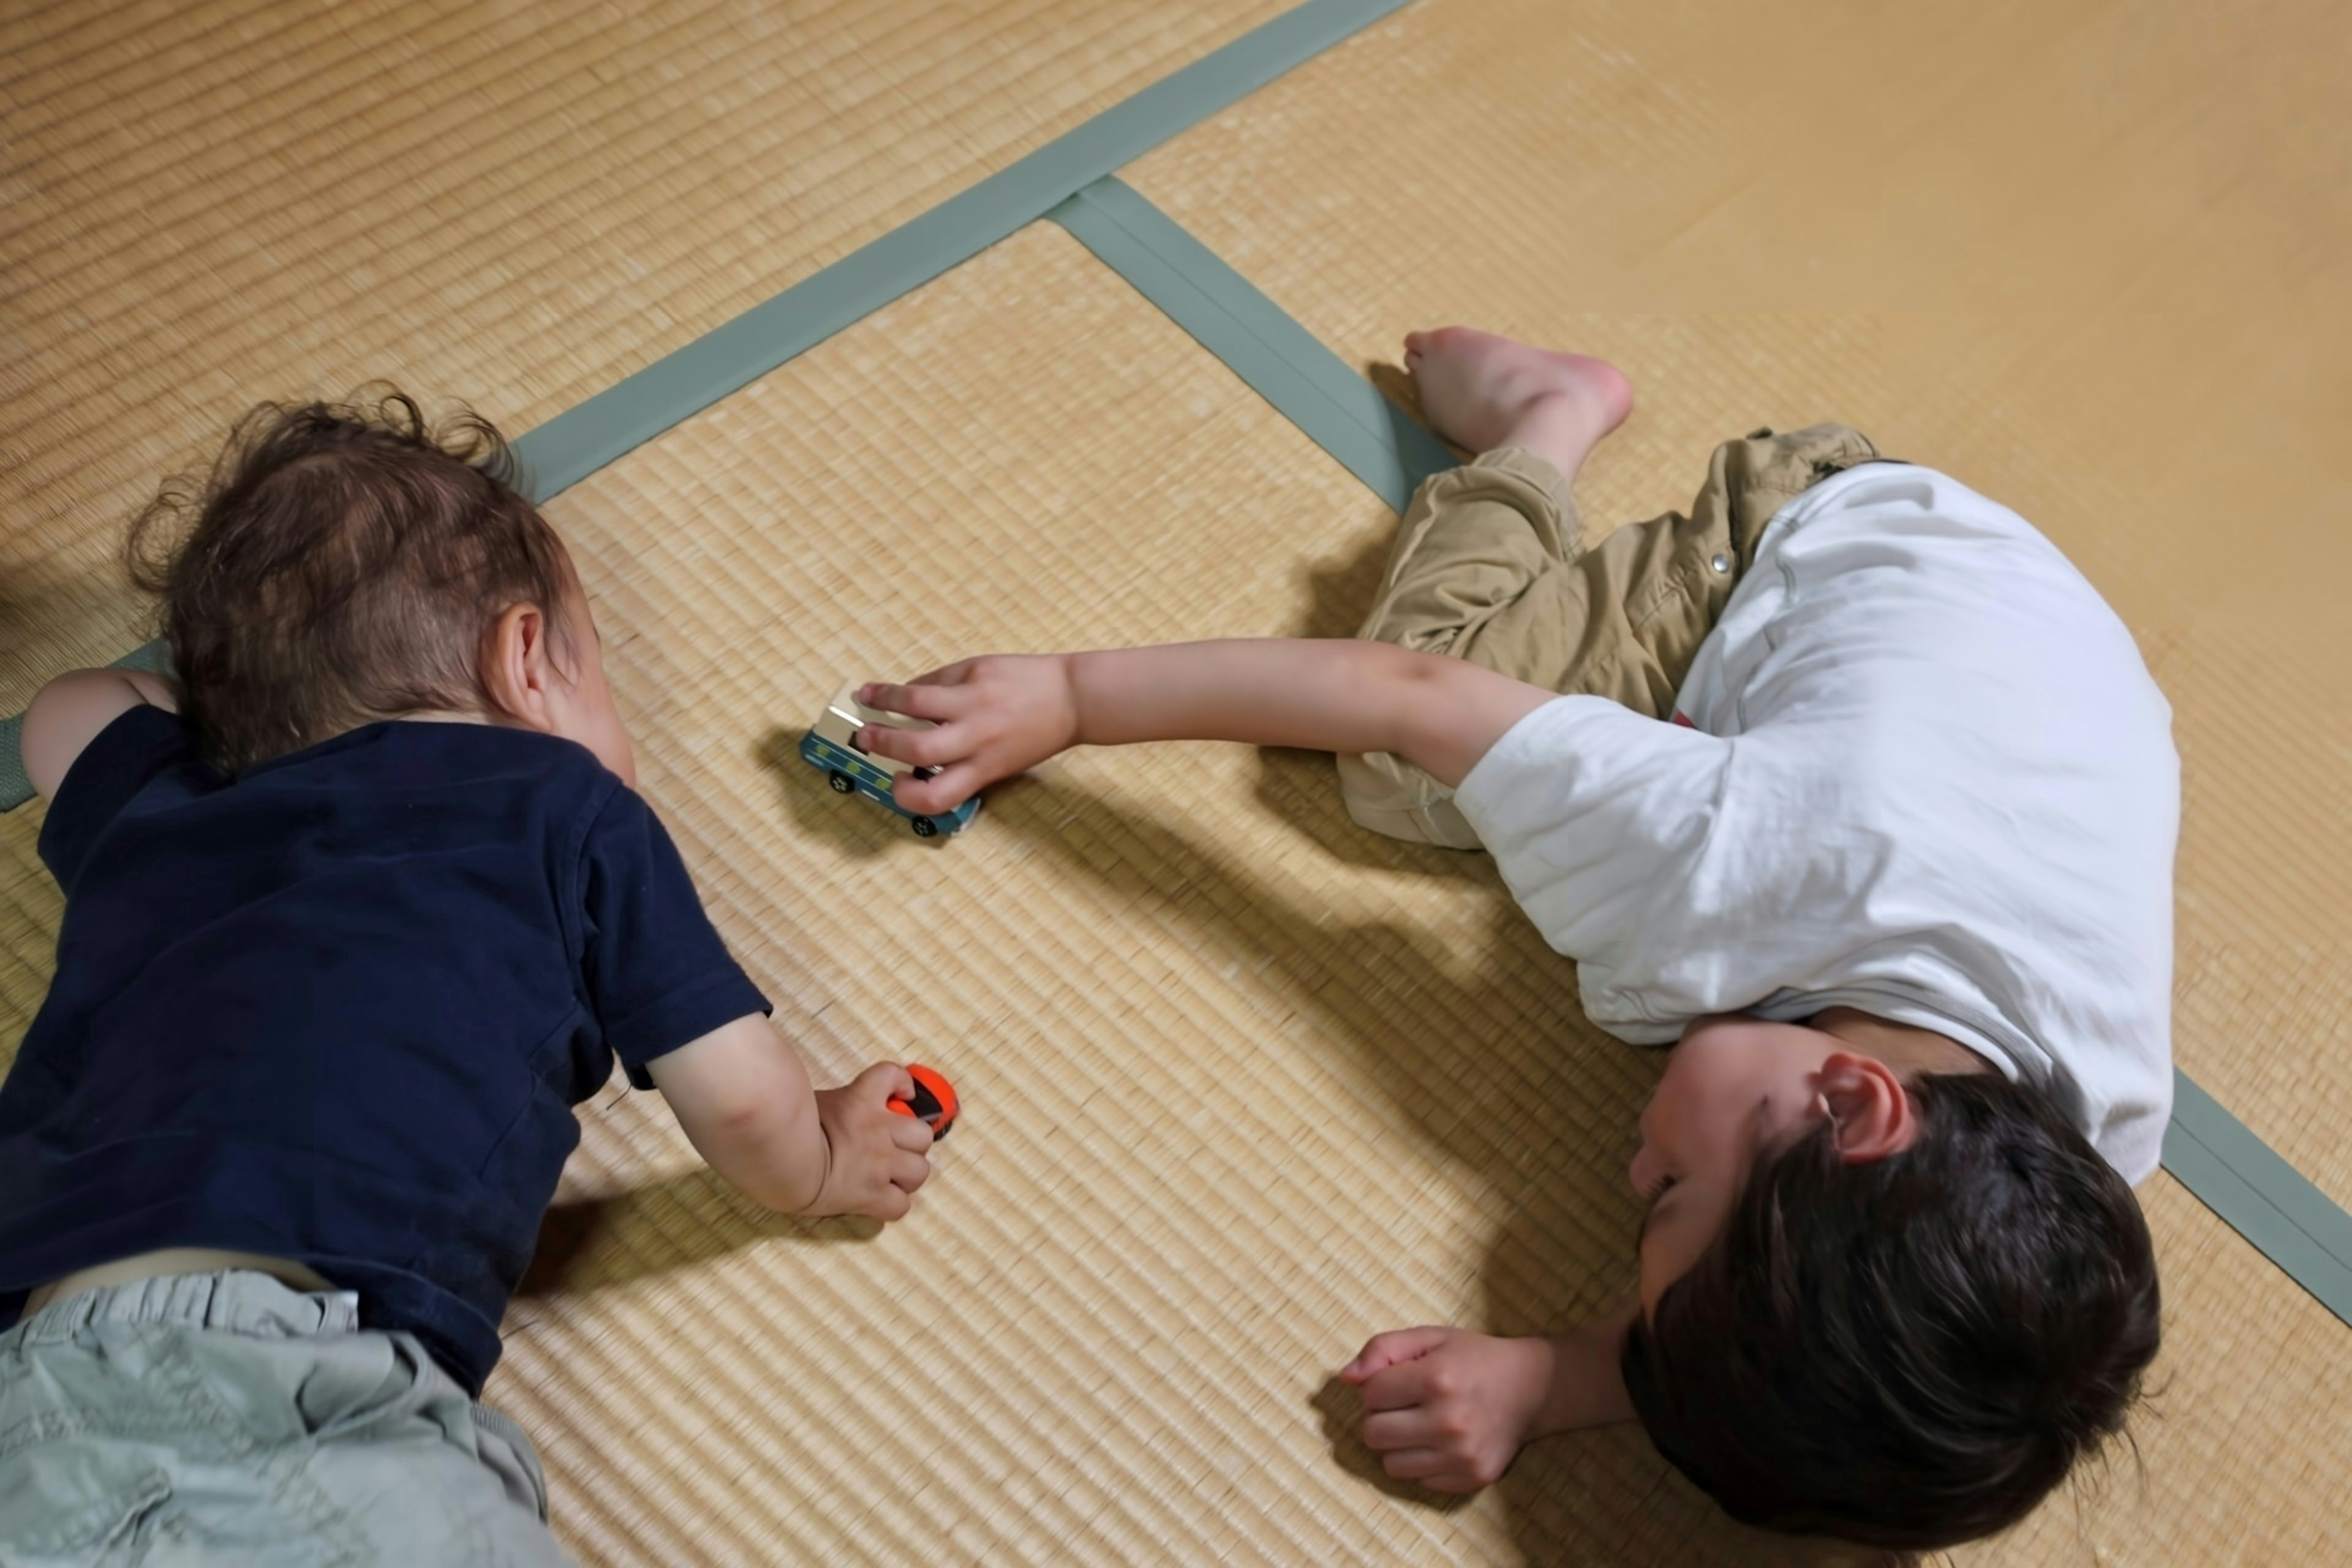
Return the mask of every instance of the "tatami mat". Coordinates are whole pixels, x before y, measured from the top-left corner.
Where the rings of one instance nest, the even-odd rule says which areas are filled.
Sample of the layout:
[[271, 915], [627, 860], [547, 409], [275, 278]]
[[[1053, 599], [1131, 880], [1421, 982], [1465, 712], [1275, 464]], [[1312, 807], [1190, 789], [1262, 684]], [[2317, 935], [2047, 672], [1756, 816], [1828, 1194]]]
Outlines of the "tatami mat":
[[[899, 668], [957, 651], [1276, 628], [1328, 630], [1368, 588], [1389, 515], [1057, 232], [1034, 229], [600, 475], [552, 508], [583, 562], [652, 795], [674, 826], [727, 932], [827, 1075], [883, 1053], [922, 1057], [955, 1074], [972, 1106], [915, 1219], [878, 1237], [759, 1215], [703, 1175], [656, 1100], [612, 1089], [597, 1100], [491, 1396], [527, 1422], [548, 1456], [562, 1535], [585, 1562], [1735, 1562], [1795, 1557], [1727, 1527], [1624, 1430], [1541, 1446], [1480, 1502], [1438, 1509], [1370, 1482], [1328, 1373], [1372, 1328], [1419, 1318], [1528, 1328], [1591, 1308], [1624, 1284], [1633, 1208], [1619, 1174], [1654, 1059], [1596, 1037], [1577, 1018], [1566, 976], [1475, 858], [1413, 851], [1352, 832], [1334, 807], [1322, 759], [1174, 747], [1077, 756], [999, 795], [969, 836], [926, 847], [887, 815], [830, 795], [788, 743], [837, 672]], [[2310, 1439], [2352, 1394], [2347, 1337], [2168, 1182], [2150, 1188], [2175, 1305], [2162, 1415], [2141, 1427], [2146, 1479], [2126, 1462], [2086, 1508], [2048, 1510], [1997, 1562], [2230, 1561], [2251, 1506], [2264, 1521], [2259, 1562], [2328, 1560]], [[57, 900], [28, 858], [37, 806], [0, 819], [9, 859], [0, 942], [13, 1042], [46, 974]]]
[[2336, 448], [2352, 412], [2352, 316], [2336, 282], [2352, 258], [2352, 142], [2334, 130], [2352, 72], [2352, 11], [2315, 3], [2221, 12], [2111, 4], [1803, 9], [1423, 2], [1138, 162], [1125, 177], [1349, 359], [1392, 363], [1405, 330], [1460, 319], [1613, 357], [1636, 384], [1636, 416], [1591, 463], [1580, 494], [1592, 527], [1686, 501], [1712, 443], [1752, 426], [1841, 419], [2017, 507], [2060, 542], [2128, 619], [2176, 706], [2189, 793], [2181, 860], [2180, 1065], [2342, 1204], [2352, 1198], [2352, 758], [2339, 587], [2351, 563]]
[[[2181, 1064], [2340, 1202], [2352, 1196], [2352, 701], [2336, 678], [2350, 645], [2336, 592], [2351, 564], [2330, 440], [2352, 411], [2346, 308], [2324, 282], [2352, 258], [2352, 147], [2329, 133], [2351, 60], [2341, 8], [2281, 5], [2226, 16], [2119, 6], [1903, 7], [1854, 17], [1644, 6], [1557, 8], [1428, 0], [1139, 162], [1125, 176], [1347, 356], [1388, 364], [1410, 327], [1462, 319], [1612, 356], [1637, 383], [1636, 417], [1593, 461], [1580, 493], [1592, 528], [1681, 502], [1712, 442], [1757, 424], [1842, 418], [2020, 507], [2061, 542], [2126, 614], [2176, 706], [2186, 769], [2177, 1044]], [[2015, 1540], [1961, 1555], [1988, 1562], [2322, 1562], [2352, 1552], [2352, 1531], [2326, 1480], [2347, 1456], [2314, 1436], [2337, 1429], [2352, 1353], [2342, 1327], [2162, 1177], [2146, 1192], [2162, 1243], [2171, 1324], [2160, 1408], [2137, 1433], [2147, 1467], [2081, 1514], [2053, 1506]]]
[[[1590, 1029], [1571, 984], [1479, 858], [1410, 850], [1348, 826], [1321, 757], [1154, 747], [1071, 757], [1001, 791], [961, 840], [924, 846], [887, 813], [834, 796], [790, 748], [835, 680], [998, 648], [1351, 627], [1394, 521], [1378, 502], [1056, 229], [1024, 231], [562, 495], [550, 509], [582, 560], [646, 778], [729, 938], [825, 1078], [884, 1055], [931, 1061], [969, 1101], [913, 1219], [887, 1232], [775, 1221], [724, 1194], [649, 1095], [598, 1096], [490, 1393], [541, 1445], [563, 1540], [586, 1563], [1744, 1563], [1802, 1556], [1728, 1525], [1627, 1428], [1540, 1445], [1485, 1497], [1447, 1507], [1378, 1481], [1329, 1374], [1372, 1330], [1419, 1320], [1528, 1330], [1591, 1311], [1630, 1282], [1632, 1123], [1658, 1063]], [[1131, 168], [1129, 178], [1351, 360], [1389, 360], [1406, 328], [1456, 318], [1594, 349], [1627, 365], [1643, 401], [1581, 490], [1593, 526], [1685, 501], [1712, 441], [1759, 423], [1843, 417], [2019, 506], [2060, 539], [2130, 618], [2179, 709], [2188, 768], [2179, 1019], [2183, 1064], [2340, 1200], [2348, 1197], [2347, 721], [2336, 594], [2348, 561], [2319, 434], [2342, 421], [2344, 311], [2320, 287], [2347, 259], [2332, 12], [2274, 5], [2213, 21], [2099, 6], [1881, 12], [1869, 23], [1710, 8], [1424, 0]], [[1265, 12], [1068, 5], [833, 9], [764, 40], [731, 8], [555, 37], [567, 22], [288, 8], [235, 26], [159, 8], [58, 34], [25, 56], [89, 156], [26, 234], [124, 252], [48, 312], [6, 305], [47, 380], [7, 387], [10, 441], [33, 428], [37, 484], [0, 509], [0, 689], [135, 641], [107, 555], [120, 512], [246, 400], [390, 373], [525, 426], [900, 219]], [[2352, 1556], [2339, 1489], [2352, 1335], [2163, 1176], [2143, 1190], [2164, 1256], [2168, 1335], [2157, 1402], [2106, 1479], [1961, 1563], [2331, 1564]], [[59, 900], [31, 855], [39, 806], [0, 816], [0, 1061], [47, 984]], [[109, 130], [100, 80], [185, 95], [165, 134]], [[129, 215], [178, 199], [192, 256], [127, 238]], [[492, 197], [513, 232], [490, 233], [474, 193], [522, 148], [538, 184]], [[278, 216], [244, 224], [177, 189], [194, 172]], [[549, 152], [522, 142], [575, 113], [616, 128]], [[762, 116], [845, 79], [866, 84], [813, 120]], [[382, 271], [341, 214], [380, 212]], [[309, 79], [340, 84], [341, 109], [295, 111]], [[399, 100], [462, 123], [400, 131]]]
[[[719, 920], [828, 1071], [888, 1053], [929, 1059], [958, 1079], [972, 1107], [916, 1221], [874, 1243], [768, 1242], [739, 1216], [681, 1246], [669, 1190], [624, 1199], [614, 1240], [589, 1248], [572, 1294], [518, 1309], [512, 1366], [499, 1386], [586, 1494], [565, 1497], [567, 1531], [592, 1559], [749, 1559], [787, 1542], [810, 1560], [911, 1560], [943, 1540], [961, 1561], [1460, 1560], [1502, 1540], [1501, 1500], [1454, 1515], [1384, 1500], [1329, 1458], [1324, 1381], [1362, 1335], [1394, 1320], [1494, 1311], [1524, 1322], [1622, 1286], [1631, 1206], [1617, 1174], [1650, 1064], [1596, 1039], [1482, 865], [1363, 845], [1341, 829], [1323, 760], [1173, 748], [1087, 756], [999, 795], [962, 840], [926, 847], [895, 817], [835, 798], [790, 746], [839, 675], [915, 668], [970, 648], [1045, 647], [1321, 624], [1364, 589], [1389, 514], [1065, 236], [1034, 228], [562, 497], [551, 510], [580, 552], [614, 637], [615, 680], [648, 752], [647, 788], [686, 843]], [[1658, 1463], [1622, 1436], [1592, 1447], [1587, 1473], [1612, 1500], [1574, 1531], [1719, 1554], [1724, 1534], [1699, 1510], [1654, 1500]], [[596, 1117], [577, 1185], [590, 1193], [691, 1165], [655, 1103], [626, 1097]], [[676, 1450], [628, 1453], [613, 1426], [657, 1408]], [[684, 1207], [730, 1214], [701, 1180], [684, 1177]], [[660, 1270], [661, 1256], [722, 1250], [689, 1272]]]
[[0, 23], [0, 101], [8, 125], [0, 289], [0, 713], [17, 711], [47, 674], [117, 657], [145, 638], [113, 567], [121, 525], [166, 469], [206, 456], [226, 421], [260, 397], [341, 393], [371, 376], [477, 398], [527, 429], [814, 271], [1282, 9], [1281, 0], [1161, 6], [1003, 0], [946, 7], [906, 0], [778, 7], [691, 0], [657, 6], [467, 5], [444, 0], [147, 4], [12, 6]]

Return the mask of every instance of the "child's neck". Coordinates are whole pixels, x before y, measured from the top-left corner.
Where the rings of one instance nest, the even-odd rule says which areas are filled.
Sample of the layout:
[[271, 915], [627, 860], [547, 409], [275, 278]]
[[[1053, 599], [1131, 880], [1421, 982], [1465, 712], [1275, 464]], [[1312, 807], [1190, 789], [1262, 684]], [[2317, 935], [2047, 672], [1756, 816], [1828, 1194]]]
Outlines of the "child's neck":
[[1875, 1058], [1906, 1077], [1933, 1074], [1965, 1074], [1993, 1070], [1984, 1057], [1948, 1037], [1921, 1026], [1896, 1022], [1843, 1006], [1828, 1009], [1810, 1021], [1811, 1026], [1835, 1037], [1851, 1050]]

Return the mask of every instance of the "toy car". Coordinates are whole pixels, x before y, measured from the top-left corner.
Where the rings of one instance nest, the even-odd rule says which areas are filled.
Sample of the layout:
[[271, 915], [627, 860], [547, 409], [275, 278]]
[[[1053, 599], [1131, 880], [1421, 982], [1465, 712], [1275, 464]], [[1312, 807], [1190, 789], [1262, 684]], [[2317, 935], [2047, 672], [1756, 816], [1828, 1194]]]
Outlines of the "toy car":
[[921, 815], [908, 811], [897, 802], [890, 786], [897, 773], [912, 771], [919, 779], [935, 776], [937, 770], [865, 752], [854, 739], [861, 726], [882, 723], [902, 729], [933, 729], [932, 723], [870, 709], [856, 700], [856, 682], [841, 686], [800, 744], [802, 759], [826, 774], [836, 793], [861, 795], [909, 819], [915, 835], [927, 838], [960, 832], [979, 810], [982, 798], [976, 795], [945, 814]]

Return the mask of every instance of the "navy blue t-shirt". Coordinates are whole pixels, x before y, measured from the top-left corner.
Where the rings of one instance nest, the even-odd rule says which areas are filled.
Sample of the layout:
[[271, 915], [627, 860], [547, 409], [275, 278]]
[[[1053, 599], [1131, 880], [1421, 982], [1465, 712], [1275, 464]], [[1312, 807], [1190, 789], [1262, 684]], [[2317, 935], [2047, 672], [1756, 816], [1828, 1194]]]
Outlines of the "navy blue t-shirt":
[[296, 1259], [359, 1298], [365, 1326], [414, 1331], [455, 1377], [478, 1394], [500, 1352], [497, 1328], [579, 1131], [571, 1108], [605, 1083], [616, 1055], [636, 1083], [649, 1060], [766, 1005], [714, 931], [673, 843], [645, 802], [577, 744], [526, 731], [457, 722], [377, 722], [252, 769], [229, 783], [196, 761], [176, 716], [145, 706], [116, 719], [77, 759], [49, 807], [38, 849], [67, 894], [54, 982], [0, 1090], [0, 1326], [16, 1318], [29, 1287], [115, 1258], [170, 1246], [230, 1249]]

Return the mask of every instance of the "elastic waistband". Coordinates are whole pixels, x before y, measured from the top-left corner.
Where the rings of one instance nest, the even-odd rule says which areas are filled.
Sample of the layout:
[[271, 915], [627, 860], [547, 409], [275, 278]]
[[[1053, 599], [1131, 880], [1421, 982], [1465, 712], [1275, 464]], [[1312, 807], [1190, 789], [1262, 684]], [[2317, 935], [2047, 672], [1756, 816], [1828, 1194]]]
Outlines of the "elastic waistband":
[[159, 1276], [89, 1289], [53, 1303], [28, 1317], [7, 1335], [26, 1344], [67, 1342], [89, 1325], [106, 1323], [163, 1323], [217, 1330], [267, 1339], [317, 1337], [357, 1331], [359, 1322], [358, 1296], [352, 1291], [303, 1292], [263, 1272], [234, 1269], [203, 1273]]

